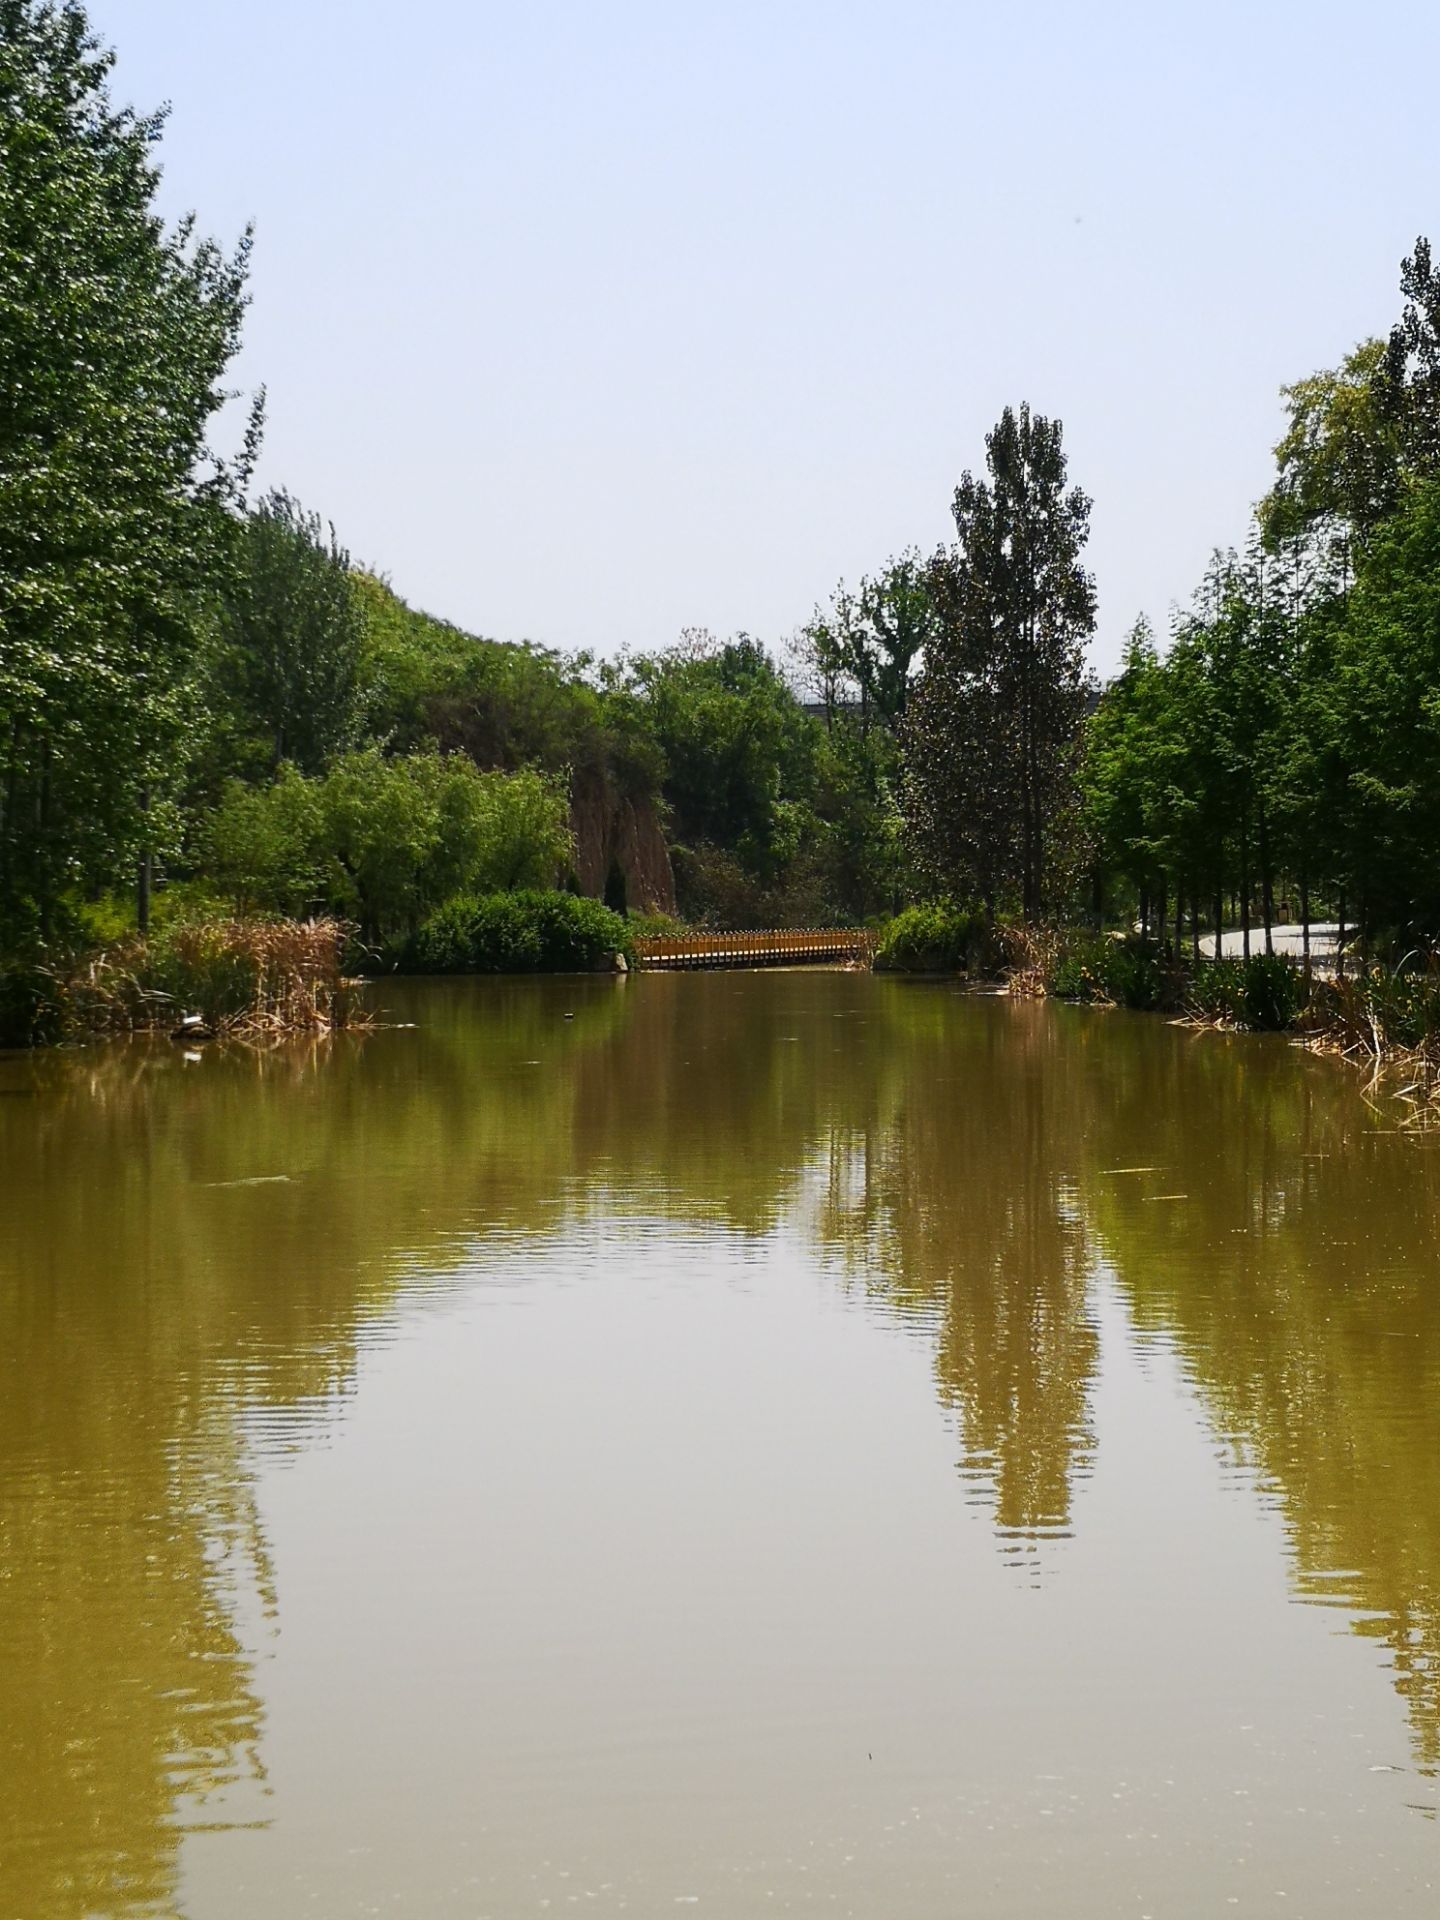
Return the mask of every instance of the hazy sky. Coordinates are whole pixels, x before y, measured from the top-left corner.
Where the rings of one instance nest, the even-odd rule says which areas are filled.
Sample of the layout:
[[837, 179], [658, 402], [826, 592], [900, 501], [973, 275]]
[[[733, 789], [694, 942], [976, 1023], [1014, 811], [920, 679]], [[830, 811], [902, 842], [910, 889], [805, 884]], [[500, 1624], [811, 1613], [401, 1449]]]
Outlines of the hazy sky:
[[1196, 585], [1211, 547], [1241, 539], [1282, 422], [1278, 386], [1339, 356], [1398, 313], [1397, 263], [1420, 230], [1440, 235], [1440, 141], [1434, 113], [1440, 7], [1389, 0], [1210, 0], [1210, 4], [805, 0], [510, 0], [91, 0], [94, 23], [120, 50], [119, 91], [140, 106], [172, 101], [165, 195], [221, 238], [257, 223], [254, 299], [240, 379], [271, 393], [264, 473], [334, 519], [349, 546], [413, 602], [488, 634], [600, 649], [665, 644], [687, 625], [782, 639], [837, 582], [948, 535], [950, 493], [1007, 400], [1063, 417], [1073, 477], [1093, 495], [1102, 668], [1142, 608], [1161, 626]]

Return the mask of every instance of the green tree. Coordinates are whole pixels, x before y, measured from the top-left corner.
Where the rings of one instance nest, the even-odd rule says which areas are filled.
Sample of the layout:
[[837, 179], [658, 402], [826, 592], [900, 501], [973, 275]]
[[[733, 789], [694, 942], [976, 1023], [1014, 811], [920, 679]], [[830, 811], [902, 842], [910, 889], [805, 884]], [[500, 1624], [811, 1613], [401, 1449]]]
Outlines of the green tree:
[[270, 775], [285, 761], [313, 774], [354, 741], [365, 634], [365, 606], [353, 579], [350, 557], [334, 531], [282, 490], [272, 491], [244, 520], [236, 567], [224, 594], [214, 661], [215, 700], [235, 765]]
[[1282, 389], [1289, 419], [1287, 431], [1275, 449], [1277, 480], [1259, 508], [1260, 527], [1272, 551], [1297, 542], [1308, 548], [1327, 581], [1343, 591], [1375, 529], [1395, 507], [1400, 490], [1401, 441], [1388, 408], [1383, 380], [1388, 349], [1373, 339], [1355, 348], [1336, 370], [1324, 370]]
[[1440, 469], [1440, 271], [1435, 270], [1429, 241], [1423, 235], [1416, 240], [1414, 252], [1401, 263], [1401, 290], [1406, 302], [1400, 321], [1393, 327], [1385, 349], [1380, 388], [1384, 414], [1399, 436], [1409, 472], [1427, 477]]
[[1382, 532], [1335, 635], [1333, 672], [1325, 705], [1331, 748], [1343, 778], [1340, 861], [1365, 934], [1385, 926], [1408, 942], [1440, 943], [1440, 731], [1440, 478], [1414, 484], [1402, 510]]
[[207, 860], [214, 876], [239, 904], [293, 914], [325, 909], [353, 918], [370, 940], [413, 931], [421, 919], [455, 896], [554, 886], [572, 853], [564, 785], [532, 768], [509, 775], [479, 771], [467, 757], [427, 751], [389, 759], [373, 747], [341, 757], [323, 776], [308, 778], [288, 764], [273, 785], [257, 788], [233, 781], [208, 826]]
[[1089, 534], [1090, 501], [1079, 488], [1068, 488], [1062, 424], [1022, 408], [1007, 408], [986, 441], [989, 480], [965, 472], [953, 498], [958, 544], [936, 556], [928, 574], [936, 621], [907, 727], [907, 813], [920, 864], [941, 887], [977, 889], [993, 909], [1002, 892], [1017, 891], [1026, 918], [1038, 918], [1057, 827], [1074, 797], [1074, 773], [1085, 702], [1084, 643], [1094, 629], [1095, 587], [1080, 558]]
[[638, 658], [629, 664], [628, 680], [645, 711], [652, 737], [662, 752], [666, 768], [664, 792], [680, 839], [733, 850], [746, 874], [765, 885], [775, 881], [798, 851], [810, 821], [819, 725], [806, 715], [762, 645], [743, 634], [723, 645], [686, 643], [659, 656]]
[[194, 651], [194, 598], [215, 577], [258, 434], [258, 410], [239, 460], [226, 466], [207, 451], [207, 428], [227, 396], [222, 379], [239, 343], [250, 238], [228, 256], [186, 222], [168, 232], [154, 210], [161, 118], [114, 107], [107, 86], [113, 57], [94, 40], [82, 6], [42, 0], [0, 0], [0, 940], [53, 925], [58, 898], [71, 885], [114, 882], [144, 846], [148, 798], [165, 782], [190, 712], [184, 692]]
[[935, 609], [928, 566], [912, 551], [889, 563], [878, 575], [864, 578], [854, 595], [841, 583], [827, 608], [819, 609], [798, 636], [797, 652], [803, 672], [819, 694], [831, 726], [837, 712], [852, 704], [858, 709], [862, 730], [876, 717], [893, 726], [905, 713], [920, 655], [935, 629]]

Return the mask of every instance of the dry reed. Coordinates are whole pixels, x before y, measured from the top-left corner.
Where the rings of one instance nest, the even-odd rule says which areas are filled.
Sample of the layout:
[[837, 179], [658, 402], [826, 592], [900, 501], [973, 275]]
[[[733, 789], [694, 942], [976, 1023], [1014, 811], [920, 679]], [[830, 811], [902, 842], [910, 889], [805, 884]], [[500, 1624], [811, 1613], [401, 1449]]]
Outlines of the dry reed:
[[261, 1038], [299, 1032], [327, 1032], [369, 1023], [361, 1001], [364, 983], [347, 976], [343, 964], [351, 930], [342, 922], [327, 918], [301, 922], [235, 918], [180, 925], [148, 940], [136, 938], [97, 953], [68, 974], [52, 976], [64, 1032], [74, 1035], [166, 1029], [203, 1036]]

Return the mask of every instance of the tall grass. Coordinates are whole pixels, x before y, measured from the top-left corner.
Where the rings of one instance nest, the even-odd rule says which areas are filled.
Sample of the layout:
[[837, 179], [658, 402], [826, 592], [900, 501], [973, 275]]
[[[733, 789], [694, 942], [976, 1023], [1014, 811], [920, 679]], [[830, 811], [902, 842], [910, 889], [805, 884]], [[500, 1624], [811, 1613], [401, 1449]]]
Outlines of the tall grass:
[[173, 926], [146, 939], [132, 937], [66, 965], [50, 961], [12, 970], [3, 996], [8, 1040], [50, 1042], [145, 1030], [185, 1031], [247, 1037], [334, 1030], [363, 1023], [362, 984], [347, 977], [343, 963], [351, 929], [336, 919], [292, 921], [230, 918]]

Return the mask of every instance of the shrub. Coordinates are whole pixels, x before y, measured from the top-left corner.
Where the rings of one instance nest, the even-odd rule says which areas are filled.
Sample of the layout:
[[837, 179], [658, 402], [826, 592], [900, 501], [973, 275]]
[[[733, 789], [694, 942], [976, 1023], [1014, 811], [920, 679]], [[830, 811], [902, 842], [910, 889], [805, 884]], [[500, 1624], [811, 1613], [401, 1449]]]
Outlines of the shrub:
[[292, 915], [323, 907], [357, 920], [369, 938], [392, 938], [412, 930], [450, 898], [513, 888], [541, 888], [553, 883], [573, 853], [564, 783], [532, 770], [483, 773], [465, 756], [429, 752], [389, 758], [373, 749], [345, 756], [320, 778], [306, 778], [290, 767], [263, 790], [231, 782], [207, 830], [210, 866], [234, 898], [245, 904]]
[[967, 970], [985, 963], [991, 930], [983, 910], [939, 901], [906, 908], [882, 929], [875, 951], [874, 964], [877, 971], [948, 972]]
[[1058, 941], [1045, 983], [1048, 992], [1058, 998], [1119, 1005], [1138, 1010], [1151, 1010], [1179, 1004], [1181, 982], [1173, 960], [1157, 942], [1136, 934], [1117, 940], [1098, 934], [1072, 933]]
[[0, 1048], [15, 1048], [56, 1043], [67, 1037], [68, 1029], [64, 1005], [55, 980], [45, 967], [28, 957], [0, 961]]
[[1280, 955], [1254, 954], [1249, 960], [1226, 958], [1203, 964], [1190, 984], [1188, 998], [1192, 1009], [1203, 1017], [1259, 1031], [1284, 1031], [1294, 1026], [1307, 1003], [1308, 991], [1304, 973], [1290, 960]]
[[1202, 1018], [1241, 1025], [1245, 1024], [1245, 966], [1243, 961], [1235, 958], [1222, 958], [1216, 961], [1203, 963], [1192, 979], [1189, 996], [1192, 1010]]
[[563, 892], [526, 891], [472, 898], [456, 897], [432, 915], [395, 957], [401, 968], [426, 973], [514, 973], [588, 971], [617, 951], [633, 960], [633, 937], [624, 919], [597, 901]]
[[687, 924], [676, 916], [660, 912], [646, 914], [632, 913], [627, 916], [627, 927], [632, 940], [673, 938], [685, 935], [689, 930]]
[[1243, 1006], [1245, 1024], [1254, 1030], [1282, 1031], [1293, 1025], [1305, 999], [1305, 982], [1303, 974], [1292, 962], [1280, 955], [1259, 954], [1244, 963]]

